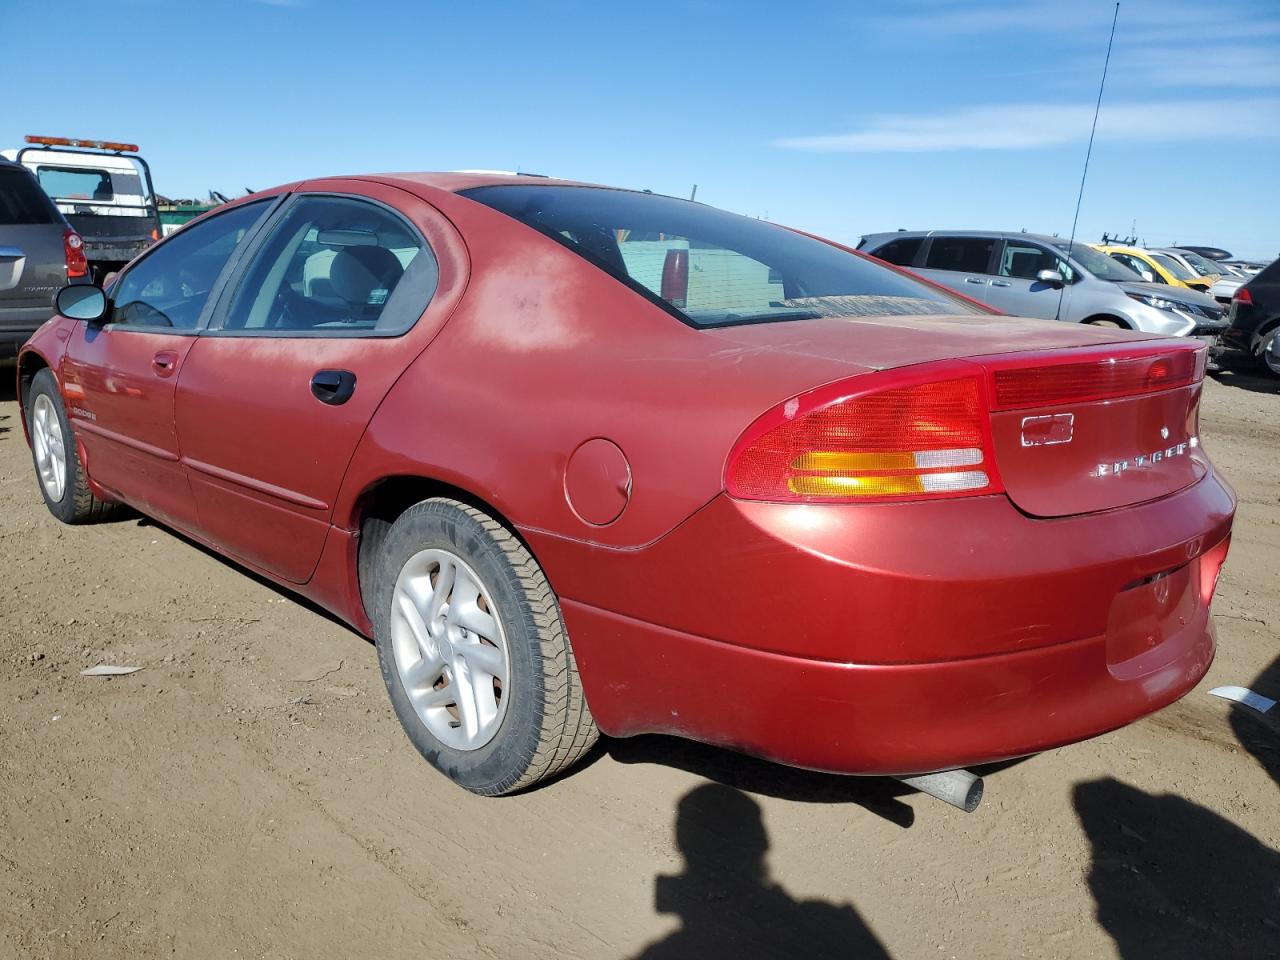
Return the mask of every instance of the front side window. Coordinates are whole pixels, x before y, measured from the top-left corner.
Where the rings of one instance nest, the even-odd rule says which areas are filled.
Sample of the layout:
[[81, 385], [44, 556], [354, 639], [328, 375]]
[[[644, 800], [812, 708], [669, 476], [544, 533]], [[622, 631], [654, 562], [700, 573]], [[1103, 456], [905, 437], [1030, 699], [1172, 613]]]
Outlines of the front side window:
[[1031, 280], [1035, 280], [1040, 272], [1046, 270], [1058, 272], [1068, 284], [1073, 281], [1074, 273], [1068, 264], [1060, 257], [1038, 245], [1024, 242], [1006, 241], [998, 271], [1000, 276]]
[[1164, 278], [1149, 264], [1137, 257], [1126, 253], [1114, 252], [1110, 254], [1111, 258], [1127, 267], [1139, 276], [1139, 278], [1148, 282], [1165, 283]]
[[128, 270], [112, 287], [113, 312], [110, 322], [125, 325], [189, 330], [195, 328], [216, 280], [236, 248], [270, 205], [270, 201], [262, 200], [240, 206], [181, 229]]
[[701, 327], [834, 316], [866, 316], [892, 314], [949, 314], [977, 312], [964, 302], [867, 259], [779, 226], [683, 200], [645, 193], [589, 187], [506, 185], [473, 188], [462, 193], [548, 236], [690, 325]]
[[297, 199], [271, 231], [245, 273], [220, 329], [247, 333], [288, 335], [310, 333], [333, 336], [402, 333], [423, 314], [438, 282], [437, 262], [421, 237], [404, 220], [379, 205], [361, 200], [328, 196], [304, 196]]
[[994, 239], [987, 239], [972, 237], [955, 237], [933, 236], [924, 267], [932, 269], [979, 274], [987, 273], [992, 251], [995, 243]]

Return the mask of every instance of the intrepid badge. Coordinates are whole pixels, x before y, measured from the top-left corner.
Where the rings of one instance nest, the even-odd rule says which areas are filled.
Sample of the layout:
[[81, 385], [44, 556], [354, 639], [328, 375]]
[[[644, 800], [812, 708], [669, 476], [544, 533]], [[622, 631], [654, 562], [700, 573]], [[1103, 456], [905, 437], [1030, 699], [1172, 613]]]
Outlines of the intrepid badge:
[[1192, 436], [1188, 440], [1166, 448], [1137, 456], [1128, 459], [1099, 464], [1092, 476], [1098, 477], [1109, 476], [1117, 476], [1128, 470], [1150, 467], [1165, 460], [1184, 455], [1189, 451], [1198, 447], [1199, 442], [1198, 437]]

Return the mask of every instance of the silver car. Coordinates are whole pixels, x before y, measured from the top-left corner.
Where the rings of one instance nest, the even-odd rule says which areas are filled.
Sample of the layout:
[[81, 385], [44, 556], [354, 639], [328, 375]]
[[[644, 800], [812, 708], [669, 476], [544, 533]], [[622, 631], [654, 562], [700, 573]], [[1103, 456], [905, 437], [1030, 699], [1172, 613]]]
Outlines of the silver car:
[[87, 266], [80, 239], [30, 173], [19, 165], [0, 159], [0, 360], [13, 356], [34, 330], [52, 315], [52, 295], [69, 282], [87, 279]]
[[1122, 327], [1168, 336], [1194, 336], [1215, 344], [1227, 324], [1223, 308], [1211, 298], [1197, 291], [1145, 282], [1130, 269], [1078, 240], [1067, 254], [1068, 242], [1062, 238], [1023, 233], [975, 231], [900, 232], [865, 235], [857, 247], [864, 252], [907, 268], [1011, 315]]

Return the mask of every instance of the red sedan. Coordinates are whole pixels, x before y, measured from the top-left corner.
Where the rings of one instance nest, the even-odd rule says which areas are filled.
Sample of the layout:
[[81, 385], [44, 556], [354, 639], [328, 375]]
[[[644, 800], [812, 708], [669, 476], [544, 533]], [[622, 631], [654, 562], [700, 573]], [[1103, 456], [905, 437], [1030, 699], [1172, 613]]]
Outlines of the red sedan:
[[1000, 315], [833, 243], [680, 199], [530, 177], [445, 174], [334, 178], [292, 184], [221, 207], [159, 243], [124, 269], [109, 289], [65, 287], [55, 315], [21, 351], [18, 375], [27, 433], [47, 507], [64, 523], [98, 520], [125, 503], [328, 608], [375, 641], [392, 704], [416, 748], [447, 776], [476, 793], [502, 795], [571, 766], [598, 736], [664, 732], [724, 745], [802, 767], [857, 774], [918, 774], [1033, 753], [1117, 728], [1179, 699], [1205, 674], [1215, 650], [1209, 606], [1231, 530], [1235, 499], [1198, 442], [1198, 409], [1206, 355], [1200, 344]]

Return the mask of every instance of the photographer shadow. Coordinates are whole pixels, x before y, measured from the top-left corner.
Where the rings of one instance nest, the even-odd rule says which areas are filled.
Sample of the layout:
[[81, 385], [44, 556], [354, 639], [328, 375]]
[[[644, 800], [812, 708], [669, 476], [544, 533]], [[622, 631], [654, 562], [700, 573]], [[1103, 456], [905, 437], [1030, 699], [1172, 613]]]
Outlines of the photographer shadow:
[[888, 960], [889, 955], [852, 905], [794, 898], [771, 879], [764, 857], [770, 846], [759, 805], [743, 792], [722, 784], [710, 783], [693, 789], [679, 801], [675, 826], [676, 840], [686, 864], [683, 874], [655, 878], [655, 910], [680, 917], [681, 925], [675, 932], [643, 949], [636, 960], [702, 957], [733, 957], [737, 960], [758, 960], [803, 957], [809, 960], [836, 956], [848, 960]]
[[1088, 882], [1097, 905], [1096, 917], [1125, 959], [1202, 960], [1207, 957], [1280, 957], [1280, 854], [1245, 831], [1211, 811], [1175, 794], [1153, 795], [1109, 778], [1076, 785], [1073, 804], [1094, 849]]

